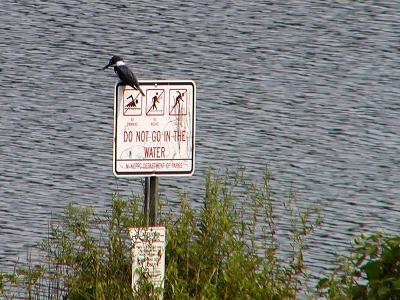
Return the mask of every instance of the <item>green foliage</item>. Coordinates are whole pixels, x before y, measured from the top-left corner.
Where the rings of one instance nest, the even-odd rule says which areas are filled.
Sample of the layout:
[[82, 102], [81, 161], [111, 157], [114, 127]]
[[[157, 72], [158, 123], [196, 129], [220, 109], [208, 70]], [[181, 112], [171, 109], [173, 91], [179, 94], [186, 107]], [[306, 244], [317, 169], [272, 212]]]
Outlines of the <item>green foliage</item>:
[[13, 273], [0, 273], [0, 296], [7, 295], [6, 299], [18, 299], [27, 297], [28, 299], [39, 298], [40, 294], [40, 290], [38, 288], [43, 278], [45, 271], [41, 265], [33, 265], [30, 252], [28, 252], [28, 258], [27, 256], [28, 263], [26, 268], [19, 268], [15, 267]]
[[126, 201], [114, 196], [112, 203], [112, 208], [110, 213], [103, 216], [96, 214], [92, 208], [86, 207], [81, 208], [75, 205], [70, 204], [65, 210], [59, 221], [51, 227], [50, 238], [39, 246], [48, 253], [47, 257], [53, 265], [62, 266], [60, 275], [64, 284], [68, 289], [68, 299], [127, 299], [127, 295], [132, 295], [130, 270], [131, 266], [130, 252], [131, 248], [128, 236], [127, 229], [135, 224], [141, 225], [144, 221], [137, 205], [138, 201]]
[[354, 239], [354, 243], [349, 256], [338, 260], [338, 266], [327, 276], [321, 279], [318, 284], [318, 288], [321, 294], [331, 299], [400, 299], [400, 236], [386, 236], [382, 233], [375, 233], [370, 235], [362, 234]]
[[206, 180], [206, 187], [202, 210], [197, 220], [193, 210], [189, 207], [187, 198], [183, 196], [181, 200], [181, 214], [168, 232], [166, 293], [167, 299], [295, 299], [307, 276], [303, 262], [304, 244], [305, 239], [320, 223], [318, 210], [314, 209], [299, 210], [295, 206], [295, 195], [291, 193], [284, 209], [289, 216], [292, 223], [290, 238], [292, 248], [290, 252], [290, 264], [281, 263], [278, 257], [277, 226], [275, 220], [270, 185], [270, 175], [267, 168], [264, 173], [262, 185], [247, 182], [241, 171], [231, 177], [210, 173]]
[[[249, 182], [242, 169], [232, 175], [219, 175], [211, 170], [206, 178], [205, 191], [201, 208], [197, 211], [190, 205], [187, 194], [180, 194], [180, 212], [169, 211], [162, 213], [160, 223], [167, 227], [166, 271], [164, 299], [294, 299], [300, 294], [308, 293], [306, 286], [308, 275], [303, 259], [306, 239], [320, 224], [319, 212], [316, 208], [297, 209], [295, 193], [290, 193], [283, 206], [277, 204], [272, 198], [269, 172], [266, 167], [261, 184]], [[49, 226], [48, 238], [39, 245], [45, 262], [40, 268], [31, 270], [23, 275], [28, 277], [26, 288], [28, 299], [32, 296], [31, 289], [48, 289], [47, 299], [60, 299], [64, 296], [68, 299], [133, 299], [134, 295], [131, 286], [131, 242], [127, 231], [131, 227], [140, 227], [144, 224], [140, 197], [129, 201], [123, 200], [114, 195], [111, 210], [105, 214], [96, 213], [92, 208], [69, 204], [59, 218]], [[143, 273], [138, 289], [135, 293], [135, 299], [155, 299], [155, 289]], [[278, 232], [288, 236], [290, 248], [282, 250], [278, 241]], [[276, 215], [288, 215], [289, 229], [279, 228]], [[11, 291], [4, 288], [12, 278], [3, 274], [0, 281], [0, 295]], [[47, 279], [46, 285], [38, 286], [38, 279]], [[24, 273], [16, 273], [17, 279]], [[281, 210], [278, 214], [276, 208]]]

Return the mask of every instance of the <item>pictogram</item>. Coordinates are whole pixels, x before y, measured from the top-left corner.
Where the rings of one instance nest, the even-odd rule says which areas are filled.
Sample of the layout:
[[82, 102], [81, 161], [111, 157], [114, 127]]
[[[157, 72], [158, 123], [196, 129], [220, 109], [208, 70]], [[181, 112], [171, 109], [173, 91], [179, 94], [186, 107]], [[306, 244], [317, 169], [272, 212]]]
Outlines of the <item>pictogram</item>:
[[124, 95], [123, 99], [124, 103], [123, 108], [123, 114], [126, 116], [138, 116], [142, 114], [142, 96], [140, 92], [136, 90], [128, 88], [125, 88], [124, 91], [123, 95]]
[[159, 116], [164, 114], [165, 93], [165, 89], [147, 89], [146, 94], [146, 115]]
[[188, 103], [187, 98], [187, 89], [171, 89], [170, 91], [169, 104], [169, 114], [172, 115], [186, 115], [187, 113], [187, 107]]

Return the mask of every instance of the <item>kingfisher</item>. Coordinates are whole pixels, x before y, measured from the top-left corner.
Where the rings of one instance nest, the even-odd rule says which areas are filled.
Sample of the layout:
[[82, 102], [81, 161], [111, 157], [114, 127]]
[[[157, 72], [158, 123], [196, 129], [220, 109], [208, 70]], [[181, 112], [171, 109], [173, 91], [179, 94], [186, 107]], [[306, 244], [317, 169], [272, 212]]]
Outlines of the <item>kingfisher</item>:
[[114, 71], [118, 76], [122, 84], [131, 86], [134, 90], [139, 90], [142, 95], [146, 96], [140, 87], [137, 79], [133, 72], [131, 71], [125, 63], [123, 58], [119, 56], [115, 55], [113, 55], [108, 64], [101, 69], [101, 70], [105, 70], [109, 67], [114, 67]]

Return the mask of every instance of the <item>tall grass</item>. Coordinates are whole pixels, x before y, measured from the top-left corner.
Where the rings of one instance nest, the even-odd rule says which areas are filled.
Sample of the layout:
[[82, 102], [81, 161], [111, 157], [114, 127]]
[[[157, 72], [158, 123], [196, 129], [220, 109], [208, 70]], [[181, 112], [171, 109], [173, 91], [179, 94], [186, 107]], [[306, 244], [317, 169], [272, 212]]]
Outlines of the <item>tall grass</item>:
[[[321, 223], [318, 209], [313, 207], [305, 209], [297, 209], [295, 194], [291, 192], [280, 208], [289, 218], [288, 231], [279, 228], [276, 216], [277, 202], [272, 199], [269, 169], [265, 168], [262, 182], [253, 182], [244, 176], [243, 170], [223, 176], [211, 170], [207, 175], [201, 209], [192, 208], [187, 194], [180, 194], [180, 211], [162, 209], [160, 223], [167, 227], [166, 270], [164, 299], [295, 299], [299, 294], [312, 296], [307, 287], [308, 272], [304, 263], [305, 241]], [[143, 277], [137, 290], [133, 293], [131, 286], [131, 244], [128, 228], [144, 226], [141, 197], [125, 200], [114, 194], [110, 211], [103, 215], [95, 212], [93, 208], [69, 204], [58, 219], [50, 224], [48, 238], [38, 245], [43, 254], [43, 261], [32, 268], [32, 263], [22, 268], [18, 268], [11, 274], [3, 274], [0, 281], [0, 295], [10, 299], [16, 296], [16, 286], [23, 289], [27, 299], [148, 299], [155, 298], [152, 285]], [[281, 249], [279, 232], [287, 232], [290, 248]]]

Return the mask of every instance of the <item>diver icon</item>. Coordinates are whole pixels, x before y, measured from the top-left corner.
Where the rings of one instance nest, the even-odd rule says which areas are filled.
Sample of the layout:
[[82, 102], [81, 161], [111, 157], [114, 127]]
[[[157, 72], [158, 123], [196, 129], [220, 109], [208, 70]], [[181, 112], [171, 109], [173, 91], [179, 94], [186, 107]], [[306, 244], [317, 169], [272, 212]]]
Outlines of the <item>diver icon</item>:
[[186, 108], [187, 104], [185, 102], [187, 94], [187, 90], [171, 90], [170, 97], [170, 106], [170, 115], [185, 115], [186, 113]]

